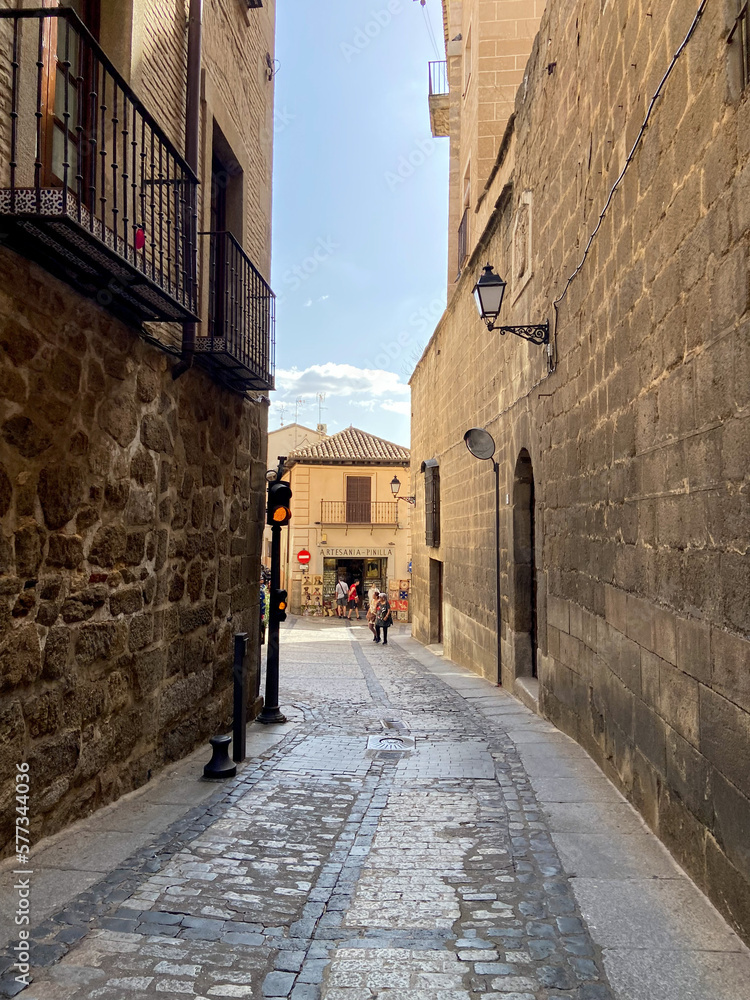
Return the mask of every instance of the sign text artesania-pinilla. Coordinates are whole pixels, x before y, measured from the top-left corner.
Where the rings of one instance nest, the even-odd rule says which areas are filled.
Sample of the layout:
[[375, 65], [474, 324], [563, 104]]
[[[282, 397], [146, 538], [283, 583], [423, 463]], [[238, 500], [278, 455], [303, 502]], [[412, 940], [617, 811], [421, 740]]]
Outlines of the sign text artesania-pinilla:
[[15, 958], [14, 968], [17, 973], [14, 980], [27, 986], [31, 983], [30, 968], [31, 881], [33, 871], [27, 867], [30, 853], [29, 764], [25, 762], [16, 765], [16, 809], [15, 832], [16, 861], [19, 866], [14, 872], [15, 877], [14, 888], [17, 894], [17, 900], [14, 921], [18, 931], [18, 941], [13, 947]]

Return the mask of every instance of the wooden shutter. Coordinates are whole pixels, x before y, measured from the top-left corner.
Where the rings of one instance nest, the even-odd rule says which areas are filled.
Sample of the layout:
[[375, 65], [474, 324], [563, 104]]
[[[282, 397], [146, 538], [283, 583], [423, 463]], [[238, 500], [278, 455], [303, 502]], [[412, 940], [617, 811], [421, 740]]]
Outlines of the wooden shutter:
[[434, 459], [424, 464], [425, 486], [425, 544], [429, 547], [437, 547], [440, 543], [440, 490], [439, 467]]
[[371, 476], [348, 476], [346, 482], [346, 523], [371, 523]]

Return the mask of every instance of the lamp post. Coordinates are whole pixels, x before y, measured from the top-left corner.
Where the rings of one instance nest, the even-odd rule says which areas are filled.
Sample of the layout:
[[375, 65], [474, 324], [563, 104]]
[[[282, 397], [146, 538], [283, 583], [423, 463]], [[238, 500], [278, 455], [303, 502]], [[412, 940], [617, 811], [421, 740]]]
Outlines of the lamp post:
[[511, 333], [538, 345], [549, 345], [549, 323], [514, 326], [494, 326], [499, 314], [507, 284], [500, 276], [495, 273], [492, 266], [488, 263], [484, 268], [482, 274], [474, 287], [473, 292], [480, 316], [486, 324], [489, 331], [496, 331], [503, 335], [507, 333]]
[[390, 484], [391, 491], [395, 500], [403, 500], [412, 506], [416, 506], [416, 498], [413, 496], [398, 496], [401, 484], [396, 474], [395, 474]]
[[464, 440], [471, 454], [478, 459], [492, 461], [495, 478], [495, 553], [496, 587], [497, 673], [497, 684], [502, 685], [501, 662], [501, 602], [500, 579], [500, 520], [499, 509], [500, 505], [499, 472], [499, 464], [494, 460], [495, 448], [495, 442], [490, 433], [481, 428], [471, 428], [464, 435]]

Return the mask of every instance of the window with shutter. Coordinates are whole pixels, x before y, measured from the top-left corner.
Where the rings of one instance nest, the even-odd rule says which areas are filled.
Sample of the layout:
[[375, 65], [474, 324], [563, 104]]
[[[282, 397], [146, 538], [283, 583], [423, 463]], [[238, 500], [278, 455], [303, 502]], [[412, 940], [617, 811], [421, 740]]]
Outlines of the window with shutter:
[[425, 544], [429, 547], [436, 547], [440, 545], [440, 486], [439, 467], [437, 461], [433, 459], [424, 463], [423, 468], [425, 479]]
[[346, 523], [371, 523], [371, 487], [372, 481], [371, 477], [353, 476], [348, 476], [346, 482]]

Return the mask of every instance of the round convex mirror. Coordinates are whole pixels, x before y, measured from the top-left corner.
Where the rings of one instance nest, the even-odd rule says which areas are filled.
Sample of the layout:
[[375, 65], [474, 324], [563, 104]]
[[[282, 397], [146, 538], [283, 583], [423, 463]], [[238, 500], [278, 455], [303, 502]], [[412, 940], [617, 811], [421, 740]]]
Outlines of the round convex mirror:
[[493, 438], [486, 430], [479, 428], [472, 428], [465, 433], [464, 440], [468, 449], [474, 457], [484, 460], [488, 460], [493, 458], [495, 451], [495, 443]]

